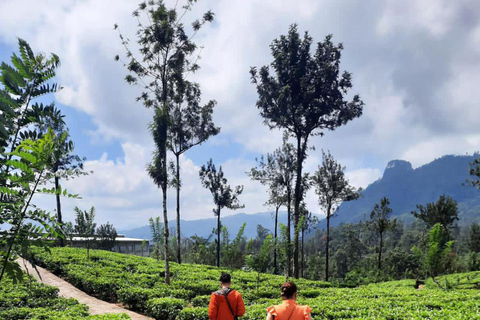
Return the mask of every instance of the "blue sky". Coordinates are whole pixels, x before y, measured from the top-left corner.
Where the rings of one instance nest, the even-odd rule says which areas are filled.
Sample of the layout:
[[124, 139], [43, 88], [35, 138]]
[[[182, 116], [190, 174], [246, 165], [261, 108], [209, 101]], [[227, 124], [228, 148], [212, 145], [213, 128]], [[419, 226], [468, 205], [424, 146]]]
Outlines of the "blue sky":
[[[249, 180], [245, 172], [255, 164], [255, 158], [280, 146], [282, 133], [265, 128], [255, 106], [257, 96], [248, 74], [249, 67], [268, 64], [271, 60], [269, 45], [274, 38], [286, 33], [291, 23], [298, 23], [301, 32], [308, 30], [316, 42], [320, 41], [328, 34], [334, 34], [333, 41], [344, 43], [341, 68], [353, 73], [353, 93], [359, 93], [365, 103], [364, 116], [337, 130], [310, 140], [317, 150], [311, 151], [305, 165], [305, 171], [314, 172], [321, 160], [321, 149], [329, 150], [347, 169], [347, 176], [356, 187], [365, 187], [380, 177], [388, 161], [394, 159], [408, 160], [417, 167], [445, 154], [463, 154], [480, 150], [480, 102], [476, 93], [480, 78], [480, 6], [477, 1], [417, 0], [340, 1], [324, 0], [281, 1], [269, 0], [228, 1], [200, 0], [185, 18], [186, 23], [210, 8], [216, 15], [214, 24], [203, 29], [196, 37], [197, 44], [204, 46], [199, 71], [192, 78], [201, 84], [204, 100], [217, 99], [213, 120], [222, 128], [221, 133], [204, 144], [187, 152], [181, 159], [184, 187], [182, 191], [182, 216], [188, 220], [212, 216], [213, 204], [209, 193], [200, 186], [198, 168], [210, 158], [223, 167], [230, 182], [246, 186], [241, 198], [245, 205], [244, 213], [252, 213], [269, 210], [262, 205], [266, 199], [265, 188]], [[63, 62], [55, 80], [65, 88], [54, 96], [44, 97], [45, 101], [55, 101], [64, 114], [79, 155], [87, 157], [86, 168], [95, 174], [64, 182], [69, 191], [82, 194], [83, 200], [64, 200], [66, 220], [73, 220], [73, 206], [85, 209], [95, 205], [99, 222], [111, 221], [120, 229], [145, 225], [150, 217], [161, 213], [161, 194], [146, 174], [145, 165], [151, 160], [152, 142], [147, 127], [152, 114], [134, 100], [140, 90], [124, 83], [125, 68], [112, 57], [125, 54], [112, 24], [117, 23], [124, 34], [134, 40], [136, 24], [131, 15], [137, 4], [128, 0], [38, 0], [3, 0], [0, 4], [0, 61], [8, 61], [11, 53], [17, 50], [16, 37], [25, 38], [36, 52], [55, 52]], [[305, 199], [310, 210], [321, 213], [312, 190]], [[54, 199], [38, 197], [38, 204], [54, 212]], [[174, 215], [174, 198], [171, 192], [168, 208], [172, 219]]]

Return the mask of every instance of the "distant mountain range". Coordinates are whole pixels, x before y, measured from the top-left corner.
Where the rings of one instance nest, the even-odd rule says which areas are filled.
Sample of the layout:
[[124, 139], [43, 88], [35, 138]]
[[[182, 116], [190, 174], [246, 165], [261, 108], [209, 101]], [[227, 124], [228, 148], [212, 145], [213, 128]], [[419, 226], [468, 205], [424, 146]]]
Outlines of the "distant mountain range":
[[374, 206], [385, 195], [390, 201], [390, 206], [393, 210], [392, 215], [401, 217], [407, 220], [414, 219], [410, 212], [417, 209], [418, 204], [424, 205], [438, 200], [439, 196], [443, 194], [450, 196], [458, 202], [460, 225], [480, 221], [480, 190], [468, 185], [467, 180], [472, 178], [469, 174], [470, 163], [480, 155], [476, 154], [471, 156], [462, 156], [446, 155], [420, 167], [413, 169], [409, 162], [402, 160], [393, 160], [389, 162], [382, 177], [368, 186], [362, 193], [362, 197], [358, 200], [342, 203], [338, 210], [338, 216], [331, 219], [332, 225], [337, 225], [342, 222], [357, 222], [368, 217]]
[[[410, 212], [416, 209], [417, 204], [424, 205], [438, 200], [439, 196], [443, 194], [450, 196], [458, 202], [460, 224], [468, 224], [474, 222], [480, 222], [480, 190], [470, 186], [466, 182], [470, 177], [469, 173], [470, 163], [480, 155], [464, 156], [447, 155], [413, 170], [411, 163], [403, 160], [393, 160], [389, 162], [382, 177], [368, 186], [362, 193], [362, 197], [357, 200], [343, 203], [339, 208], [337, 216], [331, 219], [331, 225], [335, 226], [343, 222], [352, 223], [367, 219], [375, 204], [384, 196], [389, 198], [394, 215], [408, 221], [414, 219]], [[228, 227], [231, 238], [235, 237], [242, 224], [246, 223], [245, 235], [249, 238], [254, 238], [256, 234], [256, 229], [259, 224], [273, 232], [274, 222], [271, 212], [261, 212], [263, 213], [249, 214], [241, 213], [229, 216], [222, 217], [222, 224]], [[208, 237], [216, 226], [216, 217], [205, 219], [189, 221], [181, 220], [182, 235], [188, 237], [195, 235], [203, 237]], [[151, 232], [148, 226], [118, 232], [130, 237], [151, 239]], [[285, 224], [287, 220], [287, 212], [280, 212], [278, 221]], [[321, 221], [317, 228], [325, 228], [325, 221]], [[175, 221], [171, 221], [171, 225], [175, 226]]]
[[[247, 238], [254, 238], [257, 233], [257, 226], [259, 224], [268, 229], [273, 233], [274, 227], [274, 219], [271, 212], [261, 212], [263, 213], [249, 214], [241, 213], [223, 217], [221, 218], [222, 224], [228, 228], [230, 237], [231, 239], [235, 237], [243, 223], [246, 223], [246, 225], [244, 233]], [[185, 220], [181, 220], [181, 232], [184, 237], [190, 237], [194, 235], [200, 236], [206, 238], [212, 234], [212, 230], [217, 227], [217, 220], [216, 216], [211, 218], [187, 221]], [[124, 231], [118, 231], [128, 237], [140, 238], [147, 239], [151, 238], [150, 226], [144, 226], [135, 229]], [[279, 212], [279, 222], [286, 224], [287, 220], [287, 212]], [[176, 221], [169, 221], [169, 225], [176, 226]]]

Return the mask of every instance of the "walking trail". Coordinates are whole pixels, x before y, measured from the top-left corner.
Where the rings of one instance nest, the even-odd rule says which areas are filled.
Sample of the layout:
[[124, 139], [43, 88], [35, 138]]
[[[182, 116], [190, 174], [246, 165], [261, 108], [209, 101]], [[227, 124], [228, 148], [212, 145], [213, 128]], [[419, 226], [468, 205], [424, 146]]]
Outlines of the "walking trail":
[[[154, 320], [152, 318], [139, 314], [116, 305], [116, 304], [106, 302], [88, 295], [84, 292], [74, 287], [74, 286], [43, 268], [37, 266], [41, 279], [39, 277], [37, 273], [29, 262], [25, 261], [29, 273], [33, 275], [38, 281], [48, 285], [51, 285], [59, 288], [59, 295], [66, 298], [74, 298], [83, 304], [86, 304], [89, 308], [90, 314], [120, 313], [124, 313], [130, 316], [132, 320]], [[21, 268], [26, 271], [23, 259], [18, 259], [17, 261]]]

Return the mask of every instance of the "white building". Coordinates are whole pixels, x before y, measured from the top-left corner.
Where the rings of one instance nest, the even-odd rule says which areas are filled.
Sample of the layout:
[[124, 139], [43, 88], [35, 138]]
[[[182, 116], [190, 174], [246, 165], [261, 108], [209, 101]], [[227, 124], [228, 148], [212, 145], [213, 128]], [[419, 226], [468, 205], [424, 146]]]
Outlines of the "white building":
[[[139, 256], [143, 256], [150, 257], [150, 248], [149, 241], [147, 240], [136, 238], [128, 238], [123, 235], [119, 234], [115, 240], [115, 245], [111, 251], [116, 252], [135, 255]], [[71, 238], [71, 247], [76, 247], [87, 248], [87, 238], [75, 236]], [[89, 241], [93, 240], [93, 238], [90, 238]]]

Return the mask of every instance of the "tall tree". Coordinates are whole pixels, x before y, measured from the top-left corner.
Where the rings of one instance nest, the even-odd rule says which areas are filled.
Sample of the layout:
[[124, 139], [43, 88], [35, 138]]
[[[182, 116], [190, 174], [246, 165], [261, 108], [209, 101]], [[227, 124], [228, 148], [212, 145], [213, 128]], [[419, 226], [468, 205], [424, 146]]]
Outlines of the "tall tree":
[[[68, 180], [83, 175], [89, 174], [83, 170], [83, 163], [86, 159], [74, 154], [74, 143], [70, 138], [69, 131], [63, 119], [64, 116], [60, 114], [60, 111], [54, 109], [48, 113], [48, 116], [43, 118], [41, 123], [37, 124], [38, 129], [41, 134], [45, 133], [51, 128], [55, 134], [54, 144], [55, 146], [55, 150], [51, 158], [51, 162], [48, 166], [48, 170], [46, 173], [46, 180], [51, 181], [53, 178], [56, 195], [57, 222], [63, 227], [63, 220], [61, 206], [61, 196], [63, 191], [60, 183], [60, 179]], [[59, 239], [61, 247], [65, 245], [65, 241], [63, 237]], [[46, 107], [52, 109], [54, 105]]]
[[[350, 102], [345, 99], [348, 91], [352, 86], [351, 74], [347, 72], [340, 73], [340, 61], [343, 44], [335, 45], [331, 42], [332, 36], [327, 36], [324, 41], [318, 43], [314, 54], [311, 53], [312, 37], [306, 32], [302, 40], [299, 34], [297, 25], [293, 24], [290, 28], [287, 36], [283, 35], [273, 41], [270, 47], [274, 59], [270, 66], [272, 70], [272, 75], [269, 66], [263, 66], [258, 71], [256, 67], [251, 68], [251, 79], [256, 86], [259, 98], [256, 104], [264, 121], [271, 129], [275, 128], [286, 129], [288, 133], [296, 139], [297, 145], [297, 164], [294, 203], [294, 224], [296, 228], [300, 218], [300, 205], [302, 198], [302, 175], [303, 163], [306, 158], [309, 138], [314, 135], [323, 135], [325, 130], [334, 130], [338, 127], [361, 115], [363, 108], [363, 103], [356, 94]], [[294, 275], [298, 278], [298, 234], [294, 240]]]
[[180, 191], [181, 185], [179, 156], [191, 148], [204, 142], [210, 137], [220, 133], [220, 128], [215, 126], [212, 119], [213, 109], [216, 103], [214, 100], [210, 100], [206, 105], [201, 106], [201, 92], [198, 84], [187, 82], [178, 93], [175, 94], [174, 105], [171, 111], [170, 122], [170, 127], [168, 133], [168, 147], [176, 157], [174, 185], [176, 189], [177, 237], [176, 236], [177, 246], [177, 262], [181, 264], [181, 247], [180, 214]]
[[411, 212], [415, 217], [425, 222], [429, 228], [432, 228], [435, 224], [439, 223], [445, 230], [451, 230], [455, 221], [458, 220], [458, 212], [457, 203], [454, 199], [449, 196], [441, 195], [437, 202], [428, 203], [425, 207], [421, 205], [417, 205], [418, 212], [414, 211]]
[[259, 252], [256, 254], [250, 253], [246, 258], [246, 265], [257, 272], [257, 281], [256, 286], [257, 290], [257, 294], [259, 293], [260, 273], [266, 273], [269, 266], [271, 250], [272, 246], [272, 235], [270, 234], [264, 239], [263, 243], [260, 248]]
[[301, 233], [301, 262], [300, 275], [303, 279], [304, 275], [305, 263], [305, 253], [304, 249], [305, 241], [305, 233], [307, 232], [318, 222], [317, 217], [312, 214], [308, 209], [305, 202], [302, 202], [301, 207], [301, 221], [300, 225]]
[[79, 236], [84, 238], [86, 243], [87, 251], [87, 258], [89, 258], [89, 251], [92, 245], [95, 241], [95, 237], [96, 223], [94, 222], [95, 216], [95, 208], [92, 206], [89, 211], [80, 209], [76, 206], [74, 209], [76, 216], [75, 221], [74, 230]]
[[273, 245], [274, 251], [273, 258], [274, 270], [274, 274], [278, 274], [277, 261], [277, 255], [278, 247], [277, 249], [278, 227], [278, 221], [279, 209], [286, 204], [286, 198], [283, 192], [283, 188], [278, 184], [272, 184], [269, 189], [269, 198], [266, 203], [266, 205], [273, 206], [275, 210], [274, 217], [274, 238]]
[[221, 165], [217, 171], [212, 159], [210, 159], [206, 165], [202, 165], [199, 174], [202, 184], [205, 188], [209, 189], [212, 194], [214, 203], [216, 207], [213, 211], [215, 216], [217, 216], [217, 267], [220, 267], [220, 244], [221, 222], [221, 209], [226, 208], [233, 210], [239, 209], [245, 206], [241, 205], [238, 198], [243, 191], [243, 186], [237, 186], [233, 190], [224, 176]]
[[[144, 89], [136, 101], [142, 101], [145, 107], [155, 109], [153, 122], [150, 127], [156, 147], [153, 160], [147, 169], [154, 182], [162, 189], [164, 234], [164, 250], [168, 252], [169, 233], [167, 209], [167, 193], [168, 183], [167, 160], [167, 148], [171, 111], [173, 105], [178, 103], [183, 96], [178, 94], [183, 90], [186, 83], [185, 75], [189, 72], [193, 72], [199, 68], [196, 62], [197, 45], [193, 42], [193, 38], [205, 23], [213, 21], [213, 13], [209, 11], [204, 14], [201, 19], [192, 22], [192, 34], [188, 36], [182, 21], [187, 12], [191, 10], [195, 0], [187, 0], [185, 5], [177, 12], [178, 0], [174, 7], [169, 9], [162, 0], [139, 3], [139, 8], [132, 13], [138, 22], [137, 41], [139, 54], [135, 54], [131, 48], [128, 37], [119, 34], [122, 43], [127, 53], [127, 61], [123, 63], [130, 73], [124, 78], [130, 85], [137, 85]], [[165, 283], [170, 284], [169, 257], [165, 254]], [[118, 24], [113, 27], [118, 30]], [[115, 59], [120, 60], [118, 54]], [[142, 18], [147, 21], [143, 23]]]
[[390, 202], [388, 198], [385, 197], [381, 199], [380, 204], [375, 204], [374, 208], [370, 214], [370, 218], [369, 225], [378, 233], [380, 237], [378, 257], [378, 270], [381, 270], [382, 264], [382, 253], [384, 241], [384, 236], [385, 232], [391, 230], [395, 229], [396, 225], [396, 219], [390, 220], [390, 216], [393, 210], [389, 206]]
[[149, 220], [149, 224], [152, 235], [153, 247], [153, 256], [159, 261], [162, 255], [162, 244], [164, 235], [163, 227], [160, 221], [160, 217], [156, 217], [154, 220], [152, 217]]
[[326, 214], [327, 228], [325, 251], [325, 256], [326, 260], [325, 267], [325, 280], [328, 281], [329, 277], [329, 253], [330, 231], [330, 219], [335, 215], [340, 204], [344, 201], [349, 201], [357, 199], [360, 197], [360, 191], [351, 186], [345, 176], [344, 167], [334, 159], [330, 152], [326, 153], [322, 151], [322, 164], [314, 174], [312, 178], [312, 182], [315, 187], [315, 191], [319, 199], [319, 204]]
[[447, 241], [448, 237], [448, 231], [439, 223], [435, 223], [429, 231], [426, 243], [426, 248], [423, 250], [415, 245], [412, 249], [412, 251], [419, 259], [426, 271], [427, 275], [431, 277], [434, 282], [441, 288], [443, 288], [442, 284], [436, 279], [436, 276], [440, 275], [446, 271], [451, 261], [451, 254], [454, 241]]
[[267, 154], [266, 157], [262, 156], [258, 161], [257, 167], [252, 168], [250, 172], [248, 173], [252, 180], [256, 180], [263, 184], [269, 186], [269, 199], [266, 203], [275, 207], [274, 251], [274, 271], [277, 272], [277, 255], [278, 211], [281, 206], [287, 205], [287, 255], [286, 259], [287, 269], [287, 276], [291, 277], [291, 213], [293, 194], [293, 182], [295, 177], [296, 167], [296, 156], [294, 146], [288, 142], [288, 133], [285, 132], [283, 136], [283, 142], [281, 147], [276, 149], [272, 154]]

